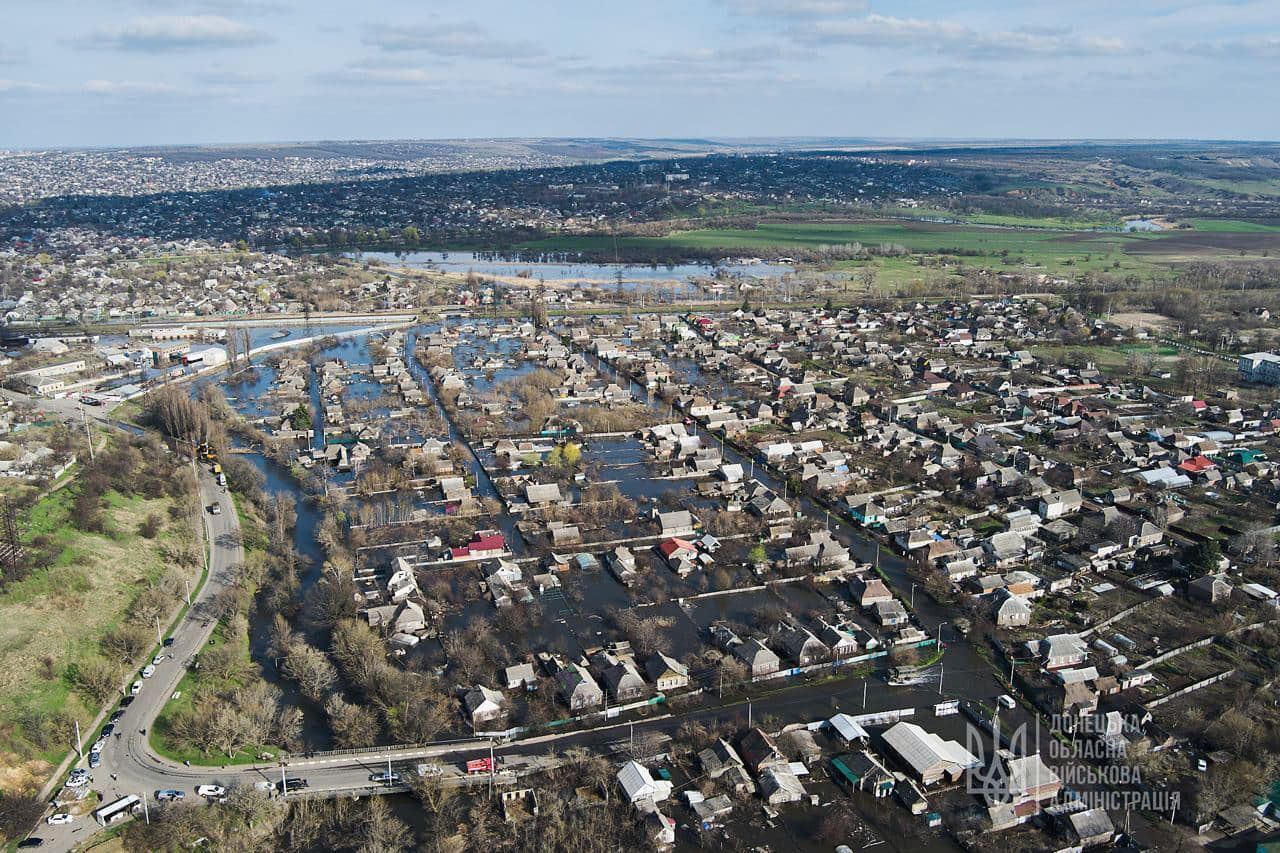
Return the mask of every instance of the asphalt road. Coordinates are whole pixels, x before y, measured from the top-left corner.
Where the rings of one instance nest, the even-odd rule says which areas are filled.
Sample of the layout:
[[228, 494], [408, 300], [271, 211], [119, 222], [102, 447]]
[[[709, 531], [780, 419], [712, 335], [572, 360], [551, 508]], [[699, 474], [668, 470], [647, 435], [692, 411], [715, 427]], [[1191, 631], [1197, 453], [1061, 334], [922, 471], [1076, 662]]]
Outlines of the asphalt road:
[[[206, 537], [211, 546], [208, 578], [182, 621], [173, 631], [174, 644], [161, 650], [166, 655], [152, 677], [143, 681], [143, 687], [116, 726], [116, 735], [109, 737], [101, 753], [103, 763], [92, 771], [92, 790], [101, 793], [106, 803], [131, 793], [152, 795], [156, 789], [178, 787], [176, 776], [197, 779], [196, 785], [207, 781], [207, 775], [153, 754], [143, 730], [147, 732], [186, 672], [187, 663], [204, 647], [216, 624], [209, 614], [216, 595], [234, 581], [234, 567], [243, 561], [244, 553], [239, 537], [239, 522], [229, 495], [207, 471], [200, 470], [199, 483]], [[99, 827], [88, 814], [65, 826], [41, 826], [33, 834], [41, 836], [54, 850], [65, 850], [80, 842]], [[207, 510], [215, 501], [221, 503], [222, 513], [213, 515]], [[87, 755], [90, 744], [84, 744], [86, 758], [74, 766], [87, 768]]]

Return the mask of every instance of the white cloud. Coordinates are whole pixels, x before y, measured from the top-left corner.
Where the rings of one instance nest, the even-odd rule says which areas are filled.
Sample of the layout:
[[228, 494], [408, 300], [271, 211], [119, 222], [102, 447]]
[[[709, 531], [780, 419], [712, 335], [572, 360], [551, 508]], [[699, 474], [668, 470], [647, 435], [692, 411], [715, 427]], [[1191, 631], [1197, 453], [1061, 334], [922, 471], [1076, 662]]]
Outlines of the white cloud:
[[719, 0], [735, 14], [754, 16], [786, 18], [809, 17], [837, 17], [863, 14], [869, 7], [869, 0]]
[[198, 82], [212, 86], [225, 87], [244, 87], [268, 83], [275, 79], [273, 75], [251, 71], [219, 68], [213, 68], [194, 72], [190, 75]]
[[1258, 36], [1256, 37], [1195, 42], [1183, 45], [1171, 45], [1171, 50], [1218, 59], [1264, 60], [1271, 59], [1280, 59], [1280, 36]]
[[0, 94], [10, 94], [39, 93], [48, 91], [50, 87], [45, 84], [35, 82], [4, 79], [0, 79]]
[[170, 84], [151, 82], [123, 81], [116, 81], [100, 79], [86, 81], [83, 87], [83, 91], [94, 95], [123, 96], [169, 94], [174, 94], [180, 91], [177, 87]]
[[444, 22], [429, 24], [402, 26], [381, 26], [369, 29], [364, 38], [364, 44], [389, 52], [423, 52], [445, 57], [498, 58], [516, 58], [543, 53], [542, 49], [532, 42], [507, 40], [496, 37], [474, 23], [462, 22]]
[[211, 48], [241, 47], [265, 43], [272, 40], [268, 34], [233, 20], [218, 15], [190, 15], [186, 16], [152, 16], [136, 18], [121, 27], [100, 29], [81, 40], [82, 44], [89, 47], [134, 51], [154, 52]]
[[995, 30], [979, 29], [955, 22], [891, 17], [873, 14], [862, 18], [845, 21], [819, 21], [807, 26], [794, 28], [789, 33], [799, 42], [812, 45], [847, 44], [876, 48], [900, 48], [923, 49], [978, 55], [985, 59], [996, 59], [1012, 55], [1079, 56], [1131, 55], [1141, 52], [1121, 39], [1081, 35], [1070, 32], [1033, 30]]
[[410, 67], [382, 67], [370, 65], [358, 65], [316, 75], [318, 80], [325, 83], [344, 85], [362, 85], [366, 84], [400, 86], [443, 86], [447, 81], [439, 76], [422, 68]]

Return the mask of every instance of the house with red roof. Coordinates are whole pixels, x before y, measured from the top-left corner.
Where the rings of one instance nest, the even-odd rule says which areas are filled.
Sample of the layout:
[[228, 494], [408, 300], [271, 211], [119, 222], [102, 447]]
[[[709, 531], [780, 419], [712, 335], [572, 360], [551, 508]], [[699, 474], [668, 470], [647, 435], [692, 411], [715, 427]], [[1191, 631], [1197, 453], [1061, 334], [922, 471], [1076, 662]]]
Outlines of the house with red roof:
[[672, 537], [660, 543], [657, 547], [659, 552], [667, 562], [669, 567], [682, 577], [697, 569], [698, 563], [698, 552], [696, 546], [690, 542], [676, 537]]
[[1207, 457], [1203, 455], [1199, 455], [1186, 459], [1177, 467], [1189, 476], [1193, 476], [1203, 475], [1207, 472], [1216, 468], [1215, 463]]
[[456, 560], [486, 559], [500, 556], [506, 553], [505, 537], [497, 531], [490, 530], [476, 532], [470, 542], [463, 546], [451, 549], [450, 555], [451, 559]]

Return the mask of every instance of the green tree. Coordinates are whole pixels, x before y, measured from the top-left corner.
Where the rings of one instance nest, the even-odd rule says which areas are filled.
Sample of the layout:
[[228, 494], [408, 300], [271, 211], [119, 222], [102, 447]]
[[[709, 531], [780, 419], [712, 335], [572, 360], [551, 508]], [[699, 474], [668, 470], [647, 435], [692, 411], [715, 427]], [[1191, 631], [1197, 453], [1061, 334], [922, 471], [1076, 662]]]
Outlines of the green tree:
[[1219, 571], [1220, 563], [1222, 556], [1220, 543], [1216, 540], [1208, 539], [1197, 543], [1188, 549], [1186, 556], [1188, 564], [1203, 574], [1213, 573]]
[[581, 449], [579, 445], [571, 443], [566, 443], [563, 448], [561, 454], [563, 461], [566, 466], [574, 466], [581, 460]]
[[304, 404], [300, 404], [290, 415], [290, 422], [294, 430], [309, 430], [312, 426], [312, 418], [309, 410]]

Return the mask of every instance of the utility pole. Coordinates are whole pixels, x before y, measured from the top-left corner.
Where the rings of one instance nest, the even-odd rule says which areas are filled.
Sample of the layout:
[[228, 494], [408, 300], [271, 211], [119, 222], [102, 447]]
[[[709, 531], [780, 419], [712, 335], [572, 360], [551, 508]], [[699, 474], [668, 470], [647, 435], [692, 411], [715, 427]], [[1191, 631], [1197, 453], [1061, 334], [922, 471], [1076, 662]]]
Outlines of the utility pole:
[[287, 787], [287, 779], [285, 770], [285, 766], [282, 762], [280, 766], [281, 770], [281, 794], [282, 798], [287, 797], [288, 790]]
[[158, 615], [155, 616], [155, 621], [157, 640], [157, 645], [162, 645], [163, 640], [160, 622]]
[[186, 602], [190, 607], [191, 601], [191, 594], [190, 590], [189, 579], [184, 578], [184, 585], [186, 593]]
[[939, 686], [938, 689], [938, 695], [942, 696], [943, 680], [945, 672], [945, 664], [940, 666]]
[[80, 727], [77, 719], [75, 721], [75, 740], [77, 753], [79, 758], [83, 758], [82, 744]]
[[144, 818], [147, 825], [149, 825], [149, 811], [146, 792], [144, 790], [141, 794], [142, 802], [144, 813]]
[[912, 583], [911, 587], [910, 596], [910, 608], [914, 611], [914, 593], [916, 588], [916, 584]]
[[95, 453], [92, 437], [87, 418], [87, 411], [82, 403], [80, 409], [82, 416], [82, 420], [86, 434], [89, 453], [91, 461], [94, 461]]
[[753, 714], [752, 713], [752, 701], [749, 697], [748, 702], [748, 728], [752, 727]]
[[863, 688], [862, 705], [865, 710], [867, 703], [867, 681], [864, 677], [863, 682]]

